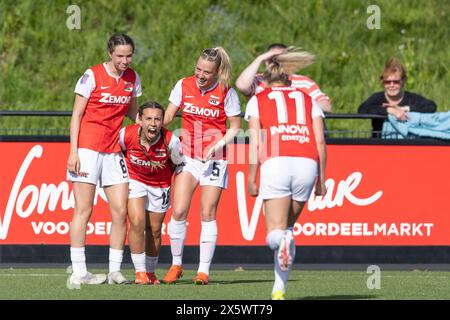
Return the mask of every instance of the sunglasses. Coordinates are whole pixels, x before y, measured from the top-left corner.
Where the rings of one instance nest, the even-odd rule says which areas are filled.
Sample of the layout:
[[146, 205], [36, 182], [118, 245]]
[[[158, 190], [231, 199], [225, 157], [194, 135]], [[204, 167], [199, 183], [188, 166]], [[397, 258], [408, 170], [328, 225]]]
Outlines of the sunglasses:
[[383, 84], [386, 85], [392, 84], [399, 85], [401, 82], [401, 80], [383, 80]]

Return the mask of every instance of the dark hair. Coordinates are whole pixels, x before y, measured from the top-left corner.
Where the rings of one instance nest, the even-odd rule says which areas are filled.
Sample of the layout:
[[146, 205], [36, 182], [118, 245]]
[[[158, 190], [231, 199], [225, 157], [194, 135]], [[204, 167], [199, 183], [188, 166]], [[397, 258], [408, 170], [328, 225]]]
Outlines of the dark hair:
[[114, 33], [116, 34], [112, 35], [108, 41], [107, 48], [109, 53], [113, 52], [115, 47], [119, 45], [131, 45], [133, 54], [135, 50], [135, 46], [133, 41], [132, 38], [127, 35], [123, 33]]
[[287, 46], [285, 44], [279, 43], [272, 43], [274, 44], [270, 44], [267, 49], [268, 51], [272, 49], [277, 48], [287, 49]]
[[158, 109], [162, 111], [162, 115], [164, 119], [165, 111], [162, 105], [155, 101], [149, 101], [144, 103], [140, 106], [139, 105], [138, 112], [139, 116], [142, 116], [145, 109], [151, 108], [152, 109]]

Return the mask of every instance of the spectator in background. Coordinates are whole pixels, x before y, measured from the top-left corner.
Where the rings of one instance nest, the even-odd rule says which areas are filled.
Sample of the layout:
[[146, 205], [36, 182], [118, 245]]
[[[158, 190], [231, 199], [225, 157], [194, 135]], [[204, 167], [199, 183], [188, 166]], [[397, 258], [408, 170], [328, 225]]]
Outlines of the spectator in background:
[[[384, 115], [391, 114], [401, 121], [406, 121], [408, 117], [406, 113], [411, 112], [431, 113], [436, 112], [437, 108], [435, 102], [427, 99], [420, 95], [410, 92], [404, 90], [404, 86], [407, 78], [406, 70], [402, 63], [396, 58], [390, 58], [386, 64], [380, 79], [381, 83], [384, 87], [384, 91], [375, 93], [360, 105], [358, 109], [358, 113], [365, 114], [373, 114]], [[372, 119], [373, 135], [374, 138], [380, 138], [384, 119]]]
[[[268, 51], [260, 55], [240, 74], [235, 83], [238, 90], [244, 95], [249, 98], [253, 95], [260, 92], [267, 87], [267, 83], [263, 80], [263, 75], [257, 73], [261, 63], [264, 63], [266, 68], [270, 64], [275, 56], [280, 56], [279, 63], [283, 64], [283, 54], [294, 50], [293, 46], [288, 48], [285, 44], [276, 43], [269, 46]], [[309, 55], [309, 59], [301, 59], [308, 62], [301, 65], [297, 64], [294, 68], [284, 63], [285, 70], [289, 73], [289, 78], [293, 87], [299, 88], [317, 101], [324, 112], [332, 112], [331, 99], [321, 91], [318, 85], [311, 79], [303, 75], [293, 74], [297, 71], [304, 68], [313, 62], [314, 56], [308, 53], [304, 53]]]

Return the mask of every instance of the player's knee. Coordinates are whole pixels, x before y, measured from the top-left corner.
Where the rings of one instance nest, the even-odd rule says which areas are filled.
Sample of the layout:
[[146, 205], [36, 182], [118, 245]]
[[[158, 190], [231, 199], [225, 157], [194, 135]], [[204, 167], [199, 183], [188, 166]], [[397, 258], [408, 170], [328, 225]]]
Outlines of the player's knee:
[[83, 220], [88, 221], [92, 213], [93, 209], [92, 207], [76, 207], [74, 210], [74, 216], [79, 219]]
[[180, 221], [185, 220], [187, 216], [188, 210], [184, 208], [174, 208], [172, 214], [172, 218], [178, 221]]
[[202, 221], [211, 221], [215, 220], [216, 212], [216, 206], [204, 206], [206, 207], [202, 207], [201, 212]]
[[140, 217], [129, 218], [130, 226], [130, 230], [132, 230], [135, 232], [144, 232], [145, 226], [145, 219], [144, 219]]
[[284, 233], [284, 231], [279, 229], [276, 229], [269, 232], [266, 237], [266, 242], [269, 247], [273, 250], [279, 249], [278, 248], [279, 244]]
[[161, 236], [161, 230], [159, 229], [152, 229], [152, 235], [154, 239], [159, 239]]

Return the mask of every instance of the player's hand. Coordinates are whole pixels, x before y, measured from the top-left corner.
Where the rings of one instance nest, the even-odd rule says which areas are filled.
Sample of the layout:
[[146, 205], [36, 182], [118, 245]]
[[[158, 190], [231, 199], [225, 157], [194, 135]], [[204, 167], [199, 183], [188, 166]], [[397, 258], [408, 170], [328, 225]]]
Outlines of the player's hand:
[[223, 153], [223, 148], [225, 145], [225, 141], [222, 139], [221, 139], [212, 147], [211, 147], [202, 161], [205, 162], [206, 162], [212, 159], [213, 157], [214, 156], [219, 154], [220, 158]]
[[70, 153], [67, 163], [67, 169], [70, 173], [74, 173], [78, 174], [79, 173], [80, 165], [80, 160], [78, 154], [79, 153]]
[[263, 60], [269, 60], [273, 58], [275, 56], [286, 52], [288, 50], [284, 48], [274, 48], [260, 55], [260, 59]]
[[202, 162], [204, 162], [204, 163], [212, 159], [213, 156], [215, 152], [214, 149], [214, 147], [212, 147], [208, 152], [204, 158], [203, 157]]
[[256, 182], [252, 181], [248, 181], [247, 188], [248, 194], [253, 197], [259, 196], [258, 195], [259, 191]]
[[319, 179], [318, 179], [316, 183], [315, 190], [315, 195], [318, 196], [322, 196], [326, 195], [327, 190], [324, 182]]

